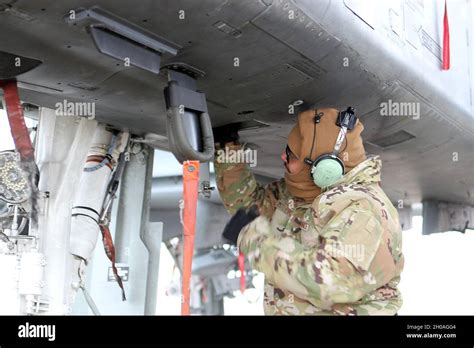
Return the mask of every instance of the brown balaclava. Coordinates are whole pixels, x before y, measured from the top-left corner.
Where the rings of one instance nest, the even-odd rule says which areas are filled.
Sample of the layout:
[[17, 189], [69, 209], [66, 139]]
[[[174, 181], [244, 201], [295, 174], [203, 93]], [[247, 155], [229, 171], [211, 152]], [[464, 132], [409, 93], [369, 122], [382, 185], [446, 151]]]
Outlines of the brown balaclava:
[[[312, 202], [321, 192], [321, 188], [315, 185], [310, 174], [310, 165], [304, 163], [304, 159], [308, 157], [313, 160], [323, 154], [332, 153], [340, 130], [336, 123], [337, 118], [339, 111], [332, 108], [323, 108], [315, 110], [309, 110], [299, 114], [297, 123], [288, 136], [288, 145], [292, 152], [298, 157], [298, 161], [302, 162], [302, 170], [296, 173], [285, 173], [285, 180], [288, 191], [294, 196], [303, 199], [307, 202]], [[343, 161], [346, 173], [366, 159], [364, 146], [362, 141], [361, 134], [364, 128], [362, 123], [358, 120], [353, 130], [347, 132], [346, 139], [342, 144], [338, 157]], [[314, 128], [314, 118], [317, 113], [324, 113], [316, 127], [316, 135], [313, 148], [311, 155], [310, 152], [313, 144]]]

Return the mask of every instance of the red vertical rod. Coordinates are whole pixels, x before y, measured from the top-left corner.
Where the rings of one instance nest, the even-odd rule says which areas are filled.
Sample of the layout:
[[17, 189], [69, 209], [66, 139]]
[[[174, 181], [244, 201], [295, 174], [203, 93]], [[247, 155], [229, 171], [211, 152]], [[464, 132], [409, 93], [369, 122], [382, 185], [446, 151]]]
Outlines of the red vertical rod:
[[442, 63], [442, 70], [449, 70], [450, 68], [450, 47], [449, 26], [448, 18], [447, 5], [447, 1], [445, 0], [444, 20], [443, 21], [443, 42]]
[[195, 230], [196, 220], [196, 212], [198, 195], [199, 177], [199, 161], [187, 161], [183, 163], [183, 197], [184, 201], [183, 224], [183, 257], [182, 290], [182, 298], [181, 315], [190, 315], [190, 283], [192, 272], [192, 264], [194, 249]]

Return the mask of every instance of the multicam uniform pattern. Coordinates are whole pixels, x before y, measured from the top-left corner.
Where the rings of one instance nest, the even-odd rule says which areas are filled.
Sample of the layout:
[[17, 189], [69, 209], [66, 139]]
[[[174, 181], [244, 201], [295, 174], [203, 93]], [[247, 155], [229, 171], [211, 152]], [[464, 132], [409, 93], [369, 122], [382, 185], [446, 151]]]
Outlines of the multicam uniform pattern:
[[[284, 178], [264, 187], [257, 183], [245, 164], [215, 163], [218, 189], [228, 211], [233, 214], [241, 207], [247, 208], [256, 203], [260, 208], [262, 215], [246, 226], [240, 234], [238, 242], [240, 250], [248, 256], [253, 268], [265, 274], [265, 292], [264, 309], [266, 314], [289, 315], [395, 315], [403, 303], [397, 287], [404, 264], [401, 233], [397, 211], [379, 185], [381, 168], [381, 161], [378, 156], [371, 156], [354, 168], [335, 184], [325, 190], [310, 204], [291, 196], [286, 189]], [[238, 150], [241, 145], [229, 145], [230, 149]]]

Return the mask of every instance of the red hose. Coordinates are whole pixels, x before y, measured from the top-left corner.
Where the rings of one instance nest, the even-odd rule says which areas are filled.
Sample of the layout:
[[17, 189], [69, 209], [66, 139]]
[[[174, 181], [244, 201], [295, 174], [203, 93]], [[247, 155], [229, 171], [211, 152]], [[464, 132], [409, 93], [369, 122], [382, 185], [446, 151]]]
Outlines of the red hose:
[[183, 254], [182, 293], [182, 298], [181, 315], [190, 315], [190, 282], [192, 271], [192, 264], [194, 249], [195, 230], [199, 180], [199, 161], [187, 161], [183, 163], [183, 196], [184, 202], [183, 225], [183, 235], [184, 239]]
[[20, 100], [16, 80], [8, 80], [6, 81], [0, 81], [0, 87], [2, 87], [4, 92], [5, 105], [7, 112], [11, 130], [11, 133], [17, 150], [20, 154], [22, 161], [34, 162], [34, 151], [24, 119], [22, 106]]

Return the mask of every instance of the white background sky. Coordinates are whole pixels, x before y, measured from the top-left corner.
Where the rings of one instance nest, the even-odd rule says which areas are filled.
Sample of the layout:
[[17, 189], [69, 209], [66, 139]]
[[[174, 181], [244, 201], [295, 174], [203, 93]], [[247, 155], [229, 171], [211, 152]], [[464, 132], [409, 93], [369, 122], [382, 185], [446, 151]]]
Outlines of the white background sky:
[[[453, 315], [474, 315], [474, 231], [470, 230], [463, 234], [456, 232], [447, 232], [425, 236], [421, 235], [422, 217], [413, 217], [413, 229], [403, 232], [403, 246], [406, 262], [400, 286], [405, 303], [399, 313], [403, 315], [434, 315], [438, 314]], [[158, 314], [180, 314], [180, 297], [167, 293], [171, 284], [179, 282], [179, 271], [173, 272], [173, 261], [163, 244], [161, 256], [158, 307]], [[261, 275], [255, 282], [257, 289], [250, 289], [243, 295], [236, 291], [236, 298], [225, 300], [225, 313], [231, 315], [263, 314], [263, 279]], [[14, 148], [10, 133], [8, 122], [4, 111], [0, 109], [0, 151]], [[168, 155], [169, 171], [174, 173], [178, 167], [173, 164], [173, 160]], [[162, 174], [155, 171], [155, 175]]]

